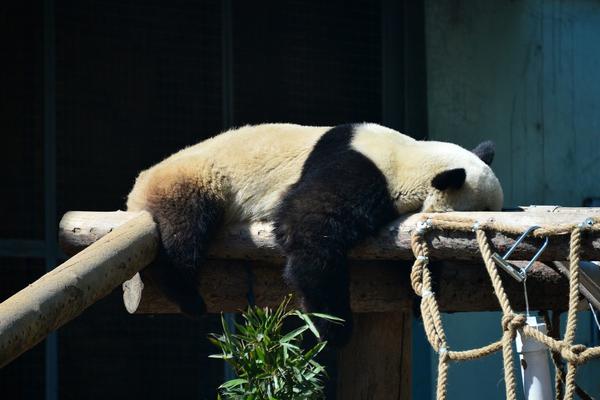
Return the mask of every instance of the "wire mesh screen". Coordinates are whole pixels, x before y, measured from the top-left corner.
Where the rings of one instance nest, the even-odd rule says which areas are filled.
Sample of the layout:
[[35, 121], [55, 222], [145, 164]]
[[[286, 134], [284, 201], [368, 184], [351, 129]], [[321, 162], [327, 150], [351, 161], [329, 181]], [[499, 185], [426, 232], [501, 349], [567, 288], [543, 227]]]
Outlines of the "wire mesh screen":
[[218, 1], [160, 1], [148, 2], [126, 1], [65, 1], [57, 1], [57, 50], [58, 110], [57, 118], [59, 177], [58, 204], [62, 211], [69, 209], [112, 209], [123, 207], [124, 199], [138, 172], [184, 146], [194, 143], [221, 130], [220, 6]]
[[[112, 210], [124, 207], [125, 197], [138, 172], [183, 147], [218, 133], [222, 128], [222, 10], [220, 1], [55, 0], [56, 34], [57, 143], [58, 215], [70, 210]], [[381, 117], [381, 35], [379, 2], [242, 1], [233, 3], [233, 98], [235, 124], [282, 121], [309, 124], [333, 124], [355, 121], [379, 121]], [[194, 322], [177, 315], [131, 316], [124, 311], [118, 290], [59, 331], [59, 398], [66, 399], [144, 398], [148, 400], [170, 398], [215, 398], [215, 389], [222, 381], [222, 364], [206, 358], [213, 350], [206, 340], [206, 333], [219, 331], [217, 316]], [[7, 181], [12, 194], [3, 198], [2, 209], [17, 211], [6, 214], [0, 232], [0, 238], [42, 239], [43, 235], [43, 141], [41, 121], [42, 61], [41, 4], [31, 1], [12, 6], [0, 19], [11, 35], [0, 35], [11, 56], [2, 61], [11, 73], [0, 75], [5, 90], [0, 91], [0, 112], [7, 146], [1, 147], [9, 166]], [[44, 385], [44, 349], [40, 344], [0, 373], [0, 390], [8, 398], [43, 399]], [[1, 259], [0, 294], [5, 298], [43, 273], [43, 260]], [[1, 283], [10, 281], [15, 284], [9, 287]]]
[[362, 121], [378, 122], [381, 118], [381, 47], [380, 2], [372, 1], [345, 2], [339, 1], [315, 2], [303, 1], [267, 1], [263, 2], [236, 2], [234, 9], [234, 112], [236, 124], [266, 122], [292, 122], [315, 125], [332, 125], [345, 122]]
[[[109, 210], [123, 208], [125, 197], [138, 172], [173, 152], [219, 131], [221, 126], [220, 1], [158, 1], [144, 2], [115, 0], [111, 1], [56, 1], [57, 55], [58, 204], [61, 213], [70, 209], [88, 209]], [[156, 316], [128, 316], [118, 293], [114, 293], [62, 329], [59, 337], [60, 397], [65, 399], [126, 397], [137, 398], [215, 398], [215, 389], [222, 375], [221, 363], [211, 363], [207, 357], [212, 351], [206, 339], [207, 332], [218, 330], [215, 315], [195, 323], [178, 315]]]
[[2, 49], [2, 73], [0, 73], [0, 156], [3, 160], [0, 175], [3, 185], [0, 205], [3, 215], [3, 219], [0, 225], [0, 238], [18, 238], [39, 239], [43, 238], [43, 226], [40, 222], [44, 219], [43, 200], [42, 157], [43, 141], [41, 125], [41, 58], [42, 17], [41, 8], [35, 1], [22, 1], [3, 4], [0, 14], [0, 26], [2, 30], [0, 37], [0, 49]]

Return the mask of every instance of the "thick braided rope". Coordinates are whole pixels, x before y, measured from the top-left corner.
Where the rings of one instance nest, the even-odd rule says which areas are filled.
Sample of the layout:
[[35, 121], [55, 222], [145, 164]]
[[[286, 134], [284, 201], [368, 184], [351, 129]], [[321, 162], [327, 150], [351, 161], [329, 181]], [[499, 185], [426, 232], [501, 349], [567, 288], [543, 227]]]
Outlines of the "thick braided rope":
[[516, 333], [516, 329], [522, 327], [526, 321], [522, 315], [514, 315], [512, 308], [503, 287], [502, 282], [495, 263], [492, 258], [493, 253], [490, 247], [484, 231], [480, 229], [476, 229], [476, 235], [477, 239], [484, 263], [491, 280], [496, 296], [498, 299], [503, 313], [502, 322], [503, 333], [502, 340], [502, 350], [504, 366], [504, 370], [506, 394], [506, 398], [510, 400], [516, 400], [517, 392], [516, 382], [513, 364], [513, 359], [512, 342]]
[[[562, 398], [564, 394], [564, 368], [562, 359], [559, 353], [555, 351], [551, 351], [551, 358], [555, 368], [555, 398], [558, 399]], [[544, 319], [547, 327], [549, 327], [548, 336], [554, 339], [560, 340], [560, 313], [554, 311], [552, 315], [552, 320], [550, 320], [547, 310], [544, 314]]]
[[[564, 395], [563, 386], [565, 379], [565, 374], [562, 359], [560, 354], [554, 351], [551, 351], [551, 358], [555, 368], [555, 399], [562, 399]], [[548, 312], [544, 311], [543, 316], [545, 323], [548, 328], [548, 336], [558, 340], [560, 331], [560, 312], [554, 312], [551, 319]], [[575, 384], [575, 392], [577, 396], [583, 400], [593, 400], [593, 398], [586, 392], [579, 385]]]
[[[579, 303], [579, 266], [581, 247], [581, 226], [566, 225], [536, 229], [534, 236], [539, 237], [571, 233], [570, 250], [570, 278], [569, 312], [565, 339], [561, 341], [548, 336], [526, 325], [524, 315], [514, 314], [492, 257], [492, 251], [484, 230], [493, 230], [511, 234], [521, 234], [516, 228], [497, 224], [477, 224], [476, 235], [482, 256], [503, 313], [502, 320], [503, 334], [501, 340], [480, 348], [463, 351], [449, 351], [442, 323], [438, 304], [432, 291], [431, 274], [428, 267], [429, 257], [428, 245], [424, 237], [426, 229], [418, 229], [412, 234], [411, 245], [416, 258], [411, 271], [411, 284], [416, 294], [421, 296], [421, 309], [426, 335], [433, 348], [439, 354], [437, 396], [438, 400], [445, 400], [447, 388], [447, 372], [450, 361], [469, 360], [486, 356], [502, 349], [503, 357], [507, 400], [516, 400], [516, 382], [513, 365], [512, 343], [519, 328], [523, 334], [543, 343], [553, 352], [567, 361], [568, 368], [565, 380], [565, 399], [571, 400], [576, 390], [575, 379], [577, 366], [591, 359], [600, 357], [600, 347], [588, 348], [582, 345], [573, 345], [576, 328], [576, 313]], [[445, 218], [442, 214], [440, 218], [428, 219], [426, 225], [427, 230], [433, 228], [442, 230], [473, 231], [473, 221], [466, 221], [453, 218]], [[600, 230], [597, 223], [593, 230]], [[560, 373], [557, 369], [557, 378]]]
[[[460, 352], [453, 352], [448, 350], [438, 305], [432, 291], [431, 276], [428, 266], [428, 250], [427, 245], [422, 236], [422, 231], [413, 235], [411, 243], [416, 259], [411, 272], [411, 283], [416, 293], [422, 296], [421, 309], [426, 335], [431, 345], [439, 354], [437, 392], [437, 399], [442, 400], [446, 399], [448, 365], [451, 360], [464, 360], [484, 357], [503, 348], [505, 353], [512, 350], [510, 346], [516, 327], [507, 323], [507, 329], [513, 329], [513, 332], [503, 336], [503, 340], [481, 348]], [[497, 290], [503, 298], [503, 303], [507, 310], [512, 313], [511, 309], [501, 284], [500, 279], [494, 266], [491, 264], [496, 283]], [[508, 398], [511, 400], [516, 399], [516, 386], [514, 382], [510, 387]], [[514, 379], [514, 374], [509, 374], [509, 382]], [[491, 252], [488, 252], [491, 261]], [[509, 346], [504, 345], [508, 342]]]
[[[570, 261], [569, 277], [570, 281], [569, 296], [569, 306], [567, 320], [567, 324], [564, 339], [564, 344], [571, 347], [575, 338], [577, 318], [577, 311], [579, 303], [579, 268], [581, 241], [581, 229], [577, 227], [571, 232], [569, 263]], [[575, 379], [577, 364], [570, 360], [567, 365], [567, 372], [565, 380], [565, 392], [564, 399], [569, 400], [573, 399], [575, 392]]]
[[429, 342], [434, 349], [439, 354], [437, 388], [436, 396], [438, 400], [445, 400], [447, 391], [447, 377], [449, 360], [445, 335], [438, 306], [432, 291], [431, 280], [431, 275], [428, 268], [429, 254], [427, 245], [422, 236], [424, 232], [419, 230], [411, 237], [411, 245], [416, 258], [411, 273], [411, 284], [415, 292], [421, 296], [421, 300], [420, 307], [424, 325], [425, 332]]

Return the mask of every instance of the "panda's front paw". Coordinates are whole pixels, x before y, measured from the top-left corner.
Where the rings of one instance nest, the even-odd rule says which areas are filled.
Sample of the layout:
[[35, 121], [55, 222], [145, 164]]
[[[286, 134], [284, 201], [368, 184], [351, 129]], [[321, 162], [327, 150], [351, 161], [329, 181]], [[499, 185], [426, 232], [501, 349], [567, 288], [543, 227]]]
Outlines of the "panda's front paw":
[[353, 322], [351, 313], [343, 316], [344, 322], [334, 322], [321, 318], [313, 318], [313, 321], [322, 341], [327, 341], [328, 345], [334, 348], [342, 348], [348, 343], [351, 337], [353, 329]]

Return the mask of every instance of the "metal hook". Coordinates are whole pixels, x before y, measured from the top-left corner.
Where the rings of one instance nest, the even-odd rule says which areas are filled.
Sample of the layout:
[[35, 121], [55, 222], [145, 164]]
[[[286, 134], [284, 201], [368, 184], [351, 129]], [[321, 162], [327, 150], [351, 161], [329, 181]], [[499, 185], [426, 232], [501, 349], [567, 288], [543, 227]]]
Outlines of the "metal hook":
[[503, 257], [497, 253], [493, 253], [492, 257], [495, 263], [499, 266], [515, 279], [519, 282], [525, 282], [529, 269], [545, 250], [549, 242], [549, 238], [547, 237], [542, 245], [524, 268], [519, 267], [509, 262], [508, 263], [508, 258], [514, 251], [519, 244], [533, 231], [540, 227], [535, 225], [530, 227], [522, 234], [519, 237]]

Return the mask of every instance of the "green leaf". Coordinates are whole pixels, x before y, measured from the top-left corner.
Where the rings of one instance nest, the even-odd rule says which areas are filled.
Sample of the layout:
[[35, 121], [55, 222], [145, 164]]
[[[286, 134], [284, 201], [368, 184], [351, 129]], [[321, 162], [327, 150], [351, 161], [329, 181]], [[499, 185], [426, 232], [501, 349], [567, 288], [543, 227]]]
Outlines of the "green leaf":
[[237, 378], [228, 381], [219, 386], [219, 389], [228, 389], [239, 386], [249, 382], [245, 379]]
[[308, 329], [308, 326], [302, 326], [298, 328], [287, 334], [280, 339], [279, 338], [279, 343], [286, 343], [300, 335]]
[[320, 339], [320, 335], [314, 324], [309, 316], [297, 310], [296, 315], [299, 317], [303, 320], [304, 320], [307, 326], [315, 336], [316, 338]]
[[309, 315], [324, 319], [335, 322], [339, 322], [341, 323], [345, 322], [345, 320], [331, 315], [320, 313], [310, 313]]
[[312, 359], [314, 357], [323, 350], [327, 343], [328, 342], [324, 341], [318, 343], [304, 355], [304, 358], [308, 360], [308, 359]]

